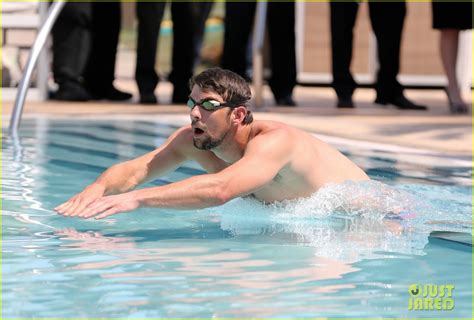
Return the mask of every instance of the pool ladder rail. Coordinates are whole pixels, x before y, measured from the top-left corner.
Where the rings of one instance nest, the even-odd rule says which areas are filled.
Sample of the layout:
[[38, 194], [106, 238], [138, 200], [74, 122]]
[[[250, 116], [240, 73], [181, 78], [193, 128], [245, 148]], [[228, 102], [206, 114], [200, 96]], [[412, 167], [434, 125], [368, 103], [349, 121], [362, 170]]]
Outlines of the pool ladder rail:
[[18, 128], [20, 123], [26, 97], [28, 89], [31, 83], [31, 80], [34, 68], [36, 65], [39, 57], [45, 45], [52, 28], [66, 2], [65, 0], [55, 0], [49, 8], [46, 18], [39, 31], [31, 48], [29, 56], [18, 89], [14, 104], [14, 106], [10, 121], [9, 132], [10, 136], [17, 136]]

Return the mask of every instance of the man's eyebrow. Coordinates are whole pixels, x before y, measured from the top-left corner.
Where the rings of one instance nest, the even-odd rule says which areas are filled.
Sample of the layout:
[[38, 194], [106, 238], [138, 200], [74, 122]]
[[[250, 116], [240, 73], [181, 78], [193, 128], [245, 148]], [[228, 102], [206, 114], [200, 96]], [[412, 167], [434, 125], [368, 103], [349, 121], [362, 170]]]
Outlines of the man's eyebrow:
[[195, 102], [197, 103], [201, 103], [212, 100], [220, 102], [218, 98], [214, 97], [208, 97], [201, 99], [203, 100], [198, 101], [192, 98], [192, 97], [188, 97], [191, 99]]

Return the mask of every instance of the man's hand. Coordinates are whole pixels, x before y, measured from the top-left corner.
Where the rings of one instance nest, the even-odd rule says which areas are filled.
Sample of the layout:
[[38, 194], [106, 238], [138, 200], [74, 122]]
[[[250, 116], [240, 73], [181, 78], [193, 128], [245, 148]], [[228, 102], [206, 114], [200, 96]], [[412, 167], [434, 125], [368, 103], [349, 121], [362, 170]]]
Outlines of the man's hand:
[[97, 200], [80, 212], [77, 216], [83, 218], [90, 218], [95, 216], [96, 219], [101, 219], [111, 215], [123, 212], [131, 211], [137, 209], [140, 205], [139, 201], [135, 198], [135, 192], [130, 192], [122, 194], [103, 197]]
[[53, 209], [63, 215], [72, 217], [76, 216], [93, 203], [104, 196], [105, 191], [105, 187], [99, 184], [95, 183], [85, 188], [82, 192], [74, 196], [64, 203]]

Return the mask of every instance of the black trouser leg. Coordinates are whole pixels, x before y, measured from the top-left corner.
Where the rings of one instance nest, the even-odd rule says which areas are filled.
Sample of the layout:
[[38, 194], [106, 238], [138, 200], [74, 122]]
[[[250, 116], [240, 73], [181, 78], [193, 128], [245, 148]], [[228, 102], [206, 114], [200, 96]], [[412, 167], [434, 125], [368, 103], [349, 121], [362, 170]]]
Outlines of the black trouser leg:
[[370, 2], [369, 7], [372, 26], [377, 39], [377, 46], [380, 69], [378, 70], [376, 88], [378, 98], [386, 99], [390, 99], [402, 94], [402, 87], [397, 80], [397, 76], [399, 72], [400, 64], [400, 51], [402, 32], [406, 10], [406, 6], [405, 2]]
[[152, 94], [157, 86], [159, 79], [155, 69], [157, 49], [160, 27], [166, 3], [164, 2], [136, 2], [136, 11], [138, 23], [138, 29], [137, 52], [135, 77], [140, 94]]
[[188, 83], [193, 74], [195, 42], [194, 35], [194, 30], [195, 24], [191, 10], [191, 3], [187, 2], [173, 2], [171, 5], [171, 11], [173, 22], [173, 38], [172, 71], [168, 78], [173, 84], [174, 87], [172, 101], [180, 103], [186, 103], [189, 93]]
[[54, 80], [60, 87], [66, 83], [81, 84], [87, 61], [90, 53], [91, 41], [92, 7], [91, 3], [75, 3], [67, 2], [57, 20], [52, 31], [53, 41], [53, 68]]
[[358, 8], [358, 2], [349, 2], [345, 3], [339, 2], [330, 2], [331, 22], [331, 37], [332, 59], [333, 86], [338, 96], [351, 96], [356, 87], [356, 83], [353, 78], [350, 71], [350, 66], [352, 57], [353, 43], [353, 29], [356, 19]]
[[226, 2], [225, 32], [224, 33], [224, 46], [222, 60], [222, 67], [233, 71], [245, 78], [248, 79], [246, 74], [247, 62], [247, 47], [254, 19], [256, 4], [255, 2], [244, 2], [240, 3], [230, 2]]
[[193, 32], [195, 41], [194, 56], [194, 64], [196, 65], [200, 60], [200, 52], [202, 45], [204, 37], [205, 29], [205, 24], [208, 17], [212, 9], [213, 2], [191, 2], [191, 7], [194, 23], [194, 28]]
[[112, 89], [115, 76], [115, 67], [116, 57], [121, 21], [121, 6], [120, 2], [92, 2], [93, 15], [92, 24], [92, 47], [85, 76], [88, 87], [91, 92], [100, 95]]
[[295, 6], [294, 2], [286, 2], [276, 3], [277, 2], [268, 4], [268, 24], [271, 52], [271, 65], [272, 75], [269, 82], [272, 91], [276, 99], [292, 95], [293, 89], [296, 83], [296, 66], [295, 43], [295, 34], [294, 30], [295, 24]]

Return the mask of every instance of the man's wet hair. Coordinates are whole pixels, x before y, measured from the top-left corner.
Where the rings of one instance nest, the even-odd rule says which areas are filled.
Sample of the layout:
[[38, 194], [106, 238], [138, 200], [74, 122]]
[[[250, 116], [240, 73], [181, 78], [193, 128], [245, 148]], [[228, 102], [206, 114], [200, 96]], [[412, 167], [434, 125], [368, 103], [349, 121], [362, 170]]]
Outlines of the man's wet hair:
[[[223, 98], [225, 102], [230, 104], [236, 107], [241, 106], [247, 107], [247, 103], [252, 97], [250, 88], [244, 78], [230, 70], [218, 68], [210, 68], [196, 75], [190, 79], [189, 84], [190, 91], [196, 85], [204, 91], [212, 91], [217, 93]], [[254, 120], [250, 110], [247, 110], [247, 113], [242, 123], [245, 124], [249, 124]]]

